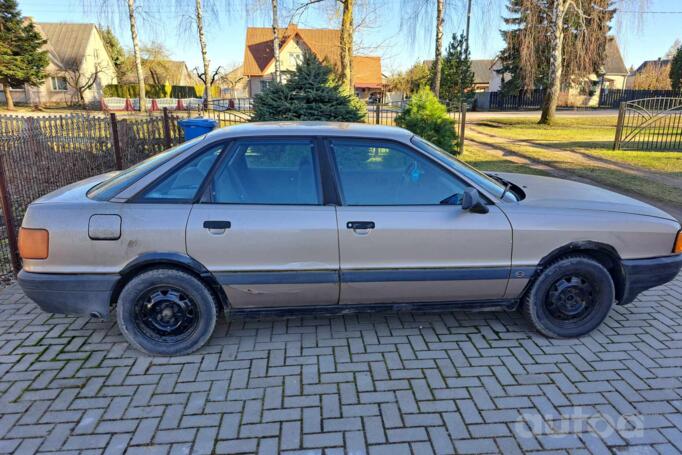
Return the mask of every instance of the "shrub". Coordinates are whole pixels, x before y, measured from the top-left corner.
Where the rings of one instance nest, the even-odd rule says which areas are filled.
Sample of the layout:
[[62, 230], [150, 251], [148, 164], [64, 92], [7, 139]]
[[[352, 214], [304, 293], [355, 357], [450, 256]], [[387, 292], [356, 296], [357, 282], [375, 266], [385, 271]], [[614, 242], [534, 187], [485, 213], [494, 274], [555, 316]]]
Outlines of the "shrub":
[[455, 131], [455, 121], [448, 116], [446, 108], [427, 87], [422, 87], [409, 101], [404, 111], [394, 118], [396, 125], [407, 129], [412, 132], [437, 145], [447, 151], [453, 153], [459, 153], [458, 146], [457, 135]]
[[293, 74], [288, 79], [285, 83], [273, 83], [265, 90], [254, 97], [252, 121], [304, 120], [313, 121], [340, 121], [357, 122], [363, 120], [365, 113], [354, 96], [344, 93], [339, 83], [333, 76], [332, 68], [323, 64], [311, 53], [307, 52]]

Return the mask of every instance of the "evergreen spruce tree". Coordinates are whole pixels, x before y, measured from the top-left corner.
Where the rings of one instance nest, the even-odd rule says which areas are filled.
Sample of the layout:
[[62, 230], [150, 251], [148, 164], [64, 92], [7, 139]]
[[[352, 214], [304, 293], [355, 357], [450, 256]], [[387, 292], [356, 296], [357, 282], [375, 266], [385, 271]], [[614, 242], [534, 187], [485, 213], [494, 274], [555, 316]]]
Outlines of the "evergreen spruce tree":
[[331, 67], [321, 63], [312, 53], [308, 52], [303, 57], [302, 61], [284, 84], [275, 82], [262, 92], [254, 96], [252, 121], [306, 120], [311, 121], [340, 121], [357, 122], [363, 120], [365, 114], [363, 105], [355, 96], [344, 92], [341, 85], [335, 77]]
[[682, 92], [682, 47], [679, 47], [676, 51], [672, 59], [670, 69], [669, 78], [670, 76], [672, 90], [676, 92], [676, 94]]
[[447, 102], [450, 109], [462, 102], [462, 93], [474, 86], [474, 74], [471, 69], [471, 63], [468, 50], [465, 51], [465, 38], [463, 34], [453, 34], [452, 39], [446, 51], [441, 68], [441, 78], [440, 99]]
[[24, 84], [37, 85], [41, 84], [46, 77], [45, 70], [49, 62], [47, 52], [39, 49], [46, 43], [30, 21], [24, 21], [18, 9], [16, 0], [0, 0], [0, 78], [8, 109], [12, 110], [14, 105], [10, 90], [11, 86], [19, 86]]

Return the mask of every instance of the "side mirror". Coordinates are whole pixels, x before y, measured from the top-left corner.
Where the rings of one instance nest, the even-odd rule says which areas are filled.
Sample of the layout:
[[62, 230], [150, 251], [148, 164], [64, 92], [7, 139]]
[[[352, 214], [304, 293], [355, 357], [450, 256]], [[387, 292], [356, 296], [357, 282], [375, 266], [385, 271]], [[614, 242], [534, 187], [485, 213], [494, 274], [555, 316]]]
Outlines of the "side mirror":
[[462, 202], [462, 209], [467, 210], [473, 213], [477, 213], [484, 214], [489, 212], [489, 208], [488, 208], [478, 190], [474, 188], [467, 188], [464, 192]]

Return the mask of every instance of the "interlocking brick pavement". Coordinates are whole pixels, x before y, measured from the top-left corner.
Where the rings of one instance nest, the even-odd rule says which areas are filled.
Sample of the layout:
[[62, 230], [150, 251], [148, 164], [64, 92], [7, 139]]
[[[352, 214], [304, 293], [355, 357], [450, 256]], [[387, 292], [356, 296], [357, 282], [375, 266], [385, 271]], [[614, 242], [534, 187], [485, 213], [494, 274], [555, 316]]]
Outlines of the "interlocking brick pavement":
[[682, 276], [669, 285], [646, 292], [633, 305], [615, 308], [603, 327], [590, 336], [575, 340], [549, 340], [534, 333], [516, 312], [386, 313], [280, 319], [239, 319], [220, 323], [209, 344], [195, 355], [178, 358], [149, 358], [128, 347], [115, 323], [44, 314], [13, 285], [0, 293], [0, 452], [121, 453], [356, 453], [382, 454], [567, 452], [578, 453], [645, 452], [682, 453]]

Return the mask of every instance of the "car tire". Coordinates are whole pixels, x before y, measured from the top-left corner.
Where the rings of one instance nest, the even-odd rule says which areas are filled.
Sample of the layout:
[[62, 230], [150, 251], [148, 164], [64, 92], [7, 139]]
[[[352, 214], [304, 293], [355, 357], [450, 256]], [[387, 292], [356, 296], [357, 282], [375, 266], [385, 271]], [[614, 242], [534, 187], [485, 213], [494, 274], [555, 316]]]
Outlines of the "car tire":
[[119, 329], [131, 345], [141, 351], [151, 355], [171, 356], [189, 354], [202, 347], [209, 339], [215, 328], [218, 307], [215, 298], [207, 286], [192, 275], [181, 270], [165, 268], [145, 271], [131, 279], [123, 289], [119, 297], [116, 310]]
[[615, 288], [613, 280], [607, 269], [594, 259], [584, 256], [569, 256], [558, 260], [550, 264], [534, 282], [523, 298], [521, 309], [525, 317], [537, 331], [548, 337], [557, 338], [571, 338], [583, 336], [598, 327], [608, 315], [615, 302]]

